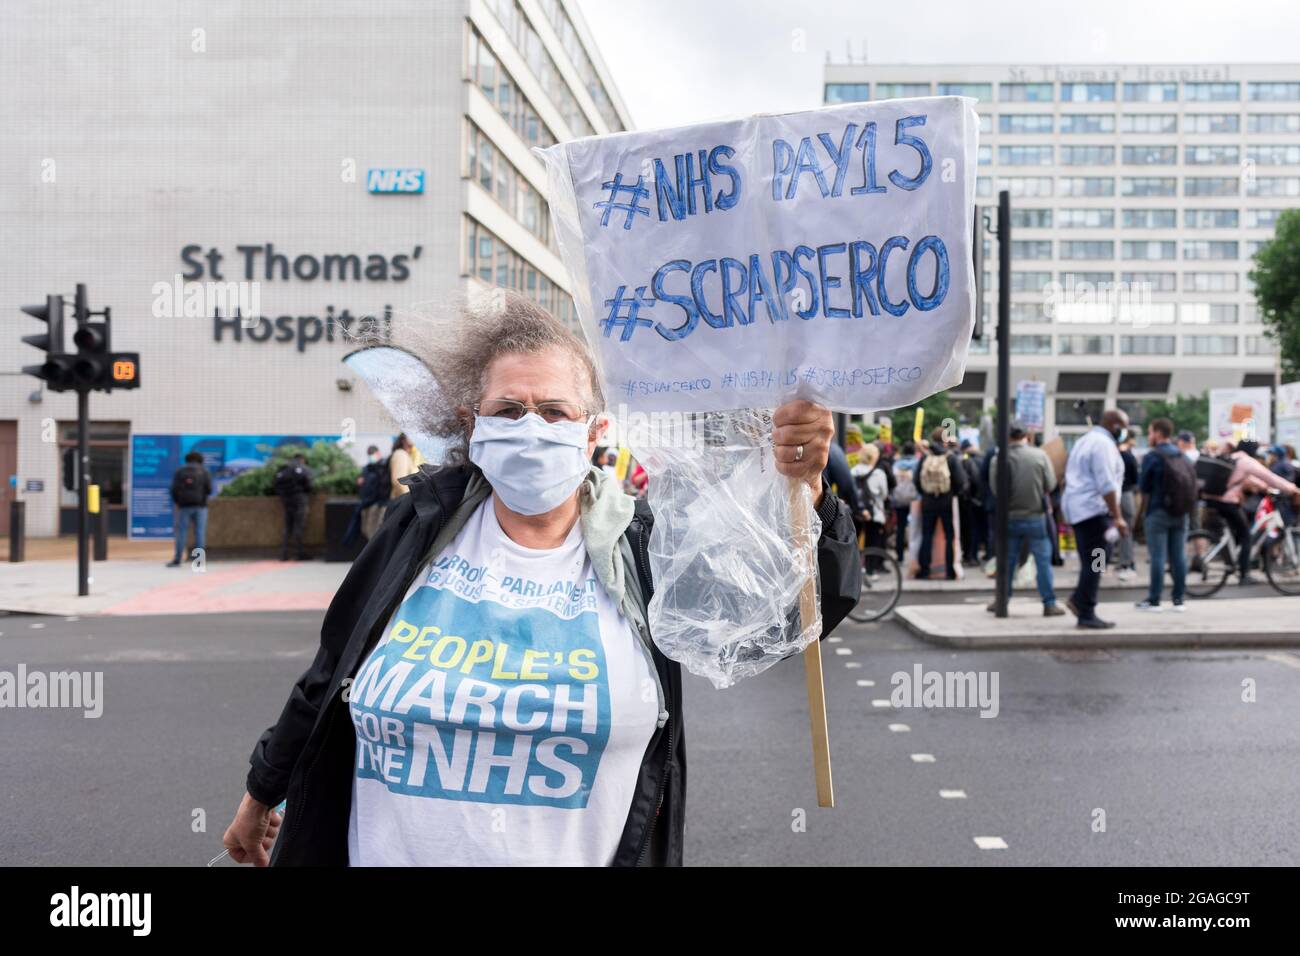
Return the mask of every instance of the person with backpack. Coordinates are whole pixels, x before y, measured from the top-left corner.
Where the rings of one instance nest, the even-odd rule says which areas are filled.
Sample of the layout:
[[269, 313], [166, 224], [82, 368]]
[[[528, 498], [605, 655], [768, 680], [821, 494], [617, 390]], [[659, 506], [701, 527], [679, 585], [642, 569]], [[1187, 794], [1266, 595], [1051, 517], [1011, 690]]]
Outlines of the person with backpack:
[[917, 579], [929, 579], [935, 525], [942, 522], [945, 538], [945, 576], [947, 580], [955, 580], [953, 499], [965, 490], [965, 470], [955, 456], [945, 448], [943, 427], [936, 427], [931, 434], [929, 449], [917, 468], [917, 481], [922, 501], [922, 535]]
[[274, 490], [281, 499], [284, 515], [284, 528], [281, 561], [288, 561], [291, 541], [294, 546], [297, 560], [308, 560], [303, 541], [309, 498], [314, 486], [312, 470], [307, 466], [305, 454], [299, 453], [278, 470], [274, 479]]
[[[1009, 471], [1008, 529], [1007, 536], [1008, 553], [1007, 598], [1009, 602], [1023, 547], [1032, 556], [1035, 563], [1037, 589], [1042, 603], [1044, 617], [1062, 616], [1067, 612], [1057, 603], [1051, 559], [1051, 539], [1045, 519], [1051, 492], [1057, 487], [1055, 471], [1046, 453], [1029, 443], [1027, 427], [1017, 420], [1009, 424], [1009, 442], [1007, 460]], [[1000, 462], [996, 459], [990, 463], [990, 481], [996, 485]], [[987, 605], [987, 611], [996, 612], [996, 600]]]
[[969, 439], [962, 439], [958, 453], [965, 479], [965, 489], [959, 500], [959, 510], [964, 564], [977, 566], [980, 562], [980, 552], [984, 539], [985, 523], [983, 519], [983, 491], [980, 484], [981, 472], [978, 450]]
[[201, 552], [205, 549], [205, 537], [208, 511], [207, 502], [212, 493], [212, 482], [211, 475], [204, 466], [202, 453], [191, 451], [185, 457], [185, 464], [174, 473], [170, 492], [175, 511], [175, 547], [173, 560], [167, 563], [166, 567], [178, 567], [181, 563], [190, 526], [194, 527], [194, 549]]
[[[852, 469], [857, 486], [864, 524], [864, 546], [868, 548], [883, 548], [885, 544], [885, 533], [887, 521], [886, 508], [889, 502], [889, 481], [886, 470], [879, 463], [880, 450], [873, 442], [863, 446], [859, 452], [859, 461]], [[866, 569], [870, 574], [879, 571], [881, 562], [877, 559], [867, 558]]]
[[895, 519], [896, 557], [900, 564], [904, 563], [907, 547], [907, 534], [909, 523], [911, 506], [919, 497], [915, 479], [916, 475], [916, 467], [915, 446], [909, 441], [902, 446], [902, 456], [894, 462], [891, 470], [895, 481], [889, 496]]
[[1156, 418], [1148, 426], [1149, 450], [1143, 458], [1138, 487], [1145, 499], [1144, 527], [1149, 556], [1150, 571], [1148, 596], [1135, 605], [1139, 610], [1159, 612], [1166, 564], [1168, 558], [1173, 578], [1172, 599], [1174, 611], [1185, 611], [1184, 596], [1187, 571], [1185, 548], [1189, 516], [1197, 505], [1198, 485], [1195, 471], [1190, 459], [1173, 443], [1174, 425], [1169, 419]]

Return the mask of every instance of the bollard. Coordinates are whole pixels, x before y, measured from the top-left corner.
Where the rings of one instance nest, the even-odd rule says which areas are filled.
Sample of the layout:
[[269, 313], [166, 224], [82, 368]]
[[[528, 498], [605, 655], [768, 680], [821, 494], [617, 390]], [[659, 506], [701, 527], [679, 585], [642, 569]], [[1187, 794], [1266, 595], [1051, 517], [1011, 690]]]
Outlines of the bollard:
[[25, 501], [14, 499], [10, 505], [9, 558], [10, 563], [17, 563], [25, 560]]
[[98, 561], [106, 561], [108, 557], [108, 512], [106, 508], [101, 508], [98, 512], [92, 515], [92, 520], [94, 540], [93, 545], [93, 560]]

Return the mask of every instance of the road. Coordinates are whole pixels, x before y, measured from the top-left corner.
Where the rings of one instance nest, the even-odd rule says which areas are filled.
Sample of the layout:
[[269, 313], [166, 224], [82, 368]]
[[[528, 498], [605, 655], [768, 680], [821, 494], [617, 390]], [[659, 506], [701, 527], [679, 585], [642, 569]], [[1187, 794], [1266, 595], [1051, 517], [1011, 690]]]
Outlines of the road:
[[[689, 677], [685, 697], [689, 768], [687, 863], [699, 865], [870, 864], [898, 865], [1239, 865], [1300, 863], [1300, 655], [1287, 652], [1008, 651], [955, 653], [920, 642], [895, 624], [846, 625], [823, 647], [837, 807], [815, 807], [802, 667], [795, 659], [724, 692]], [[0, 617], [0, 669], [103, 671], [104, 711], [97, 720], [71, 710], [0, 709], [0, 864], [203, 865], [220, 850], [220, 837], [242, 793], [248, 751], [312, 655], [319, 613], [288, 612], [127, 618]], [[895, 708], [872, 704], [890, 697], [892, 674], [922, 670], [997, 673], [998, 716], [983, 719], [975, 709]], [[986, 600], [958, 593], [947, 600]], [[1107, 600], [1133, 599], [1118, 591]]]

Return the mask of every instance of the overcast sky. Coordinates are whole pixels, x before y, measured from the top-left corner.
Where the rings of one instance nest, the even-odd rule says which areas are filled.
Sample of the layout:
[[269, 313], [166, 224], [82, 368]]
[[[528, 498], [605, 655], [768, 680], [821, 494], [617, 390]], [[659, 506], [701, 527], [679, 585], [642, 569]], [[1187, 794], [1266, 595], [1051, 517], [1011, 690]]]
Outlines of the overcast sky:
[[1015, 63], [1027, 65], [1066, 63], [1169, 63], [1300, 62], [1300, 0], [1074, 0], [1065, 4], [1041, 0], [936, 0], [895, 3], [864, 0], [577, 0], [638, 129], [671, 126], [740, 114], [821, 106], [822, 71], [827, 55], [841, 63], [850, 55], [877, 63]]

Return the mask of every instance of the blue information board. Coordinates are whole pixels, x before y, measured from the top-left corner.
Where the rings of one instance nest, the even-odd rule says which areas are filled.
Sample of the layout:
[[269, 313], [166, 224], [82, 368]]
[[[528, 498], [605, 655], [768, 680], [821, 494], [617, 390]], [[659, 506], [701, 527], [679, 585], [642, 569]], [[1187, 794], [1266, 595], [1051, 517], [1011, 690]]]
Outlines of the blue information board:
[[311, 446], [317, 441], [337, 442], [339, 435], [132, 435], [131, 460], [130, 535], [134, 538], [169, 538], [173, 536], [173, 507], [170, 496], [172, 475], [183, 463], [184, 456], [193, 450], [203, 454], [205, 467], [212, 473], [214, 494], [243, 471], [263, 465], [271, 458], [278, 447], [285, 445]]

